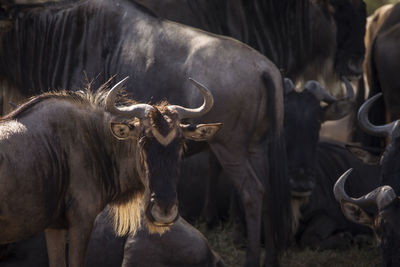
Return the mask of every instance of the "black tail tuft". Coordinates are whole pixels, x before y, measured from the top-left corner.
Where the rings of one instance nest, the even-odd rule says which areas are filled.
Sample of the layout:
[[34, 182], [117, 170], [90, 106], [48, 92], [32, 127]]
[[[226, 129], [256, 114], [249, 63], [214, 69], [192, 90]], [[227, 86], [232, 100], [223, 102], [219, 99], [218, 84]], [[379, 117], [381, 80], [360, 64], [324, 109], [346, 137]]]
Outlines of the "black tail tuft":
[[268, 105], [267, 111], [270, 128], [265, 140], [265, 146], [267, 158], [265, 160], [266, 171], [267, 175], [265, 183], [264, 214], [264, 224], [266, 251], [272, 253], [273, 258], [280, 256], [289, 243], [291, 236], [291, 223], [290, 188], [287, 174], [285, 141], [283, 131], [283, 122], [278, 120], [279, 112], [284, 112], [283, 107], [283, 103], [276, 103], [276, 94], [283, 94], [283, 90], [282, 86], [278, 86], [269, 75], [265, 73], [263, 79], [267, 89]]

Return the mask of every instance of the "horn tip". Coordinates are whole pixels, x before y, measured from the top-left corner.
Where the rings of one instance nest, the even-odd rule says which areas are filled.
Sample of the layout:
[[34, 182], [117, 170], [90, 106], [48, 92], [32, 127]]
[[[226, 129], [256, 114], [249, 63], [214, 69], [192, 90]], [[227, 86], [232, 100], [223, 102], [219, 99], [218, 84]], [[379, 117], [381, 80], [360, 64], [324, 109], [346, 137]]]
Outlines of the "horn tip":
[[120, 82], [124, 82], [129, 79], [130, 76], [127, 76], [123, 78]]
[[335, 198], [339, 203], [342, 195], [341, 192], [342, 189], [340, 188], [343, 187], [344, 189], [344, 184], [347, 178], [353, 170], [353, 168], [350, 168], [338, 178], [334, 185], [333, 191], [334, 193]]

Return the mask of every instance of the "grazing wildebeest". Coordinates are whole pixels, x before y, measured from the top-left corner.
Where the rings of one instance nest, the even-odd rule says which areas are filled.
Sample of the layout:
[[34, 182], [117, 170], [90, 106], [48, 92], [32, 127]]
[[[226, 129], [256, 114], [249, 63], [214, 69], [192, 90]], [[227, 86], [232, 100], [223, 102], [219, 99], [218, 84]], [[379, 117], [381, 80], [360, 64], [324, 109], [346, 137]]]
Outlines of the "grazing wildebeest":
[[[180, 218], [171, 226], [169, 231], [160, 236], [159, 234], [150, 234], [148, 230], [143, 225], [135, 235], [131, 235], [120, 237], [115, 234], [108, 211], [106, 209], [96, 217], [88, 248], [86, 267], [118, 267], [122, 266], [127, 267], [133, 266], [138, 267], [163, 267], [172, 266], [221, 267], [225, 266], [219, 255], [210, 249], [204, 236], [196, 229], [185, 221], [184, 219]], [[48, 265], [44, 234], [42, 233], [30, 238], [10, 245], [9, 251], [9, 255], [0, 260], [1, 267], [47, 267]]]
[[86, 250], [94, 220], [108, 202], [115, 217], [116, 230], [120, 234], [133, 233], [140, 224], [140, 209], [144, 209], [146, 224], [150, 232], [163, 233], [178, 217], [176, 186], [178, 176], [181, 155], [184, 148], [184, 139], [199, 140], [207, 140], [219, 129], [220, 124], [189, 125], [180, 123], [182, 119], [205, 115], [213, 106], [213, 98], [209, 90], [198, 83], [193, 81], [205, 97], [203, 105], [195, 110], [165, 103], [155, 106], [144, 104], [131, 103], [122, 107], [115, 107], [117, 93], [125, 79], [114, 86], [110, 91], [100, 90], [97, 94], [66, 92], [43, 94], [34, 98], [0, 120], [0, 244], [14, 242], [41, 231], [45, 230], [50, 266], [65, 266], [65, 246], [68, 230], [69, 250], [69, 266], [84, 266]]
[[[266, 253], [277, 255], [266, 259], [275, 259], [285, 246], [290, 234], [290, 193], [285, 171], [283, 127], [283, 94], [281, 74], [274, 64], [255, 50], [230, 38], [221, 37], [162, 19], [154, 15], [135, 2], [126, 0], [100, 0], [74, 1], [70, 0], [59, 3], [27, 6], [5, 6], [9, 19], [5, 28], [0, 32], [0, 80], [8, 85], [3, 90], [19, 93], [26, 96], [50, 88], [81, 88], [83, 72], [91, 79], [95, 78], [93, 85], [104, 82], [107, 77], [118, 73], [117, 77], [132, 76], [126, 87], [141, 102], [166, 100], [184, 106], [194, 106], [199, 104], [198, 93], [189, 90], [189, 81], [185, 78], [193, 74], [211, 89], [215, 102], [214, 109], [200, 119], [205, 122], [215, 121], [221, 122], [225, 125], [209, 144], [213, 152], [238, 191], [246, 211], [247, 233], [248, 242], [246, 266], [256, 266], [260, 263], [259, 243], [261, 223], [266, 225]], [[6, 105], [13, 99], [6, 99]], [[187, 121], [195, 123], [197, 119]]]
[[[345, 182], [351, 171], [350, 169], [340, 177], [335, 185], [334, 190], [335, 196], [337, 200], [341, 204], [343, 212], [348, 219], [357, 223], [366, 225], [372, 228], [381, 242], [381, 246], [383, 258], [383, 266], [400, 266], [400, 260], [398, 252], [400, 245], [400, 234], [398, 230], [400, 208], [399, 194], [400, 190], [399, 173], [400, 131], [399, 120], [383, 125], [376, 126], [369, 121], [368, 114], [372, 106], [382, 94], [381, 93], [367, 100], [359, 110], [359, 116], [360, 126], [369, 134], [388, 138], [389, 142], [380, 160], [381, 167], [380, 180], [380, 186], [369, 193], [358, 198], [349, 197], [344, 188]], [[374, 212], [369, 211], [372, 207]]]
[[360, 76], [362, 72], [362, 65], [365, 49], [363, 40], [365, 31], [366, 17], [365, 3], [361, 0], [335, 0], [321, 1], [299, 0], [253, 0], [249, 1], [241, 0], [171, 0], [167, 1], [149, 0], [136, 0], [140, 3], [151, 9], [159, 16], [214, 33], [233, 37], [247, 44], [261, 52], [274, 62], [286, 77], [290, 78], [296, 82], [303, 82], [313, 79], [325, 84], [331, 90], [337, 85], [340, 77], [344, 76], [349, 77]]

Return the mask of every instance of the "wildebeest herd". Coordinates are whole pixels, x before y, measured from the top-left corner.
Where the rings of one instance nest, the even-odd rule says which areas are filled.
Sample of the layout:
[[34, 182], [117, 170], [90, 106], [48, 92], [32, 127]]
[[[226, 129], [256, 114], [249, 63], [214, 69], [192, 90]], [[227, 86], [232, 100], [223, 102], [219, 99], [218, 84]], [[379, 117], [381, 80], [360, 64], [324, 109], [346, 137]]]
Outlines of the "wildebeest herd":
[[[228, 213], [245, 240], [246, 252], [245, 266], [279, 266], [282, 254], [292, 244], [317, 249], [330, 248], [342, 238], [342, 233], [375, 235], [380, 242], [384, 266], [400, 266], [399, 200], [400, 188], [396, 162], [399, 151], [400, 99], [396, 92], [398, 29], [400, 5], [386, 6], [367, 20], [365, 3], [361, 0], [131, 0], [2, 0], [0, 4], [0, 180], [0, 266], [226, 266], [222, 258], [210, 248], [204, 236], [181, 217], [191, 221], [203, 217], [210, 227]], [[354, 132], [352, 139], [342, 143], [319, 139], [322, 122], [338, 120], [350, 115]], [[265, 249], [265, 261], [261, 262], [261, 247]], [[202, 191], [202, 198], [189, 198]], [[369, 136], [386, 137], [378, 140]]]

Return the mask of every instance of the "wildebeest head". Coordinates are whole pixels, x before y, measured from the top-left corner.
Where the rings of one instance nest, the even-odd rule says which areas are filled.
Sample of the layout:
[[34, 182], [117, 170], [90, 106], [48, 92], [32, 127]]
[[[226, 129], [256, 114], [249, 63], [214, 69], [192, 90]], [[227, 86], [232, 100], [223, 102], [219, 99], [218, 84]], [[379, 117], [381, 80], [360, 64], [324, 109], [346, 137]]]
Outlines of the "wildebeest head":
[[175, 105], [170, 105], [165, 102], [159, 105], [137, 104], [120, 107], [115, 106], [115, 98], [120, 87], [126, 79], [124, 79], [112, 88], [108, 94], [106, 100], [107, 110], [112, 114], [116, 115], [110, 126], [114, 136], [121, 140], [132, 140], [136, 148], [136, 167], [146, 189], [144, 200], [144, 211], [149, 231], [163, 233], [178, 217], [177, 182], [180, 170], [180, 162], [184, 147], [184, 140], [205, 141], [212, 137], [221, 127], [221, 123], [192, 125], [185, 125], [181, 123], [181, 119], [198, 117], [207, 113], [213, 107], [213, 97], [207, 88], [194, 80], [190, 79], [201, 92], [204, 98], [203, 106], [195, 109], [191, 109]]
[[[350, 174], [352, 169], [347, 171], [339, 178], [334, 187], [334, 194], [336, 199], [340, 204], [344, 215], [351, 221], [368, 226], [373, 229], [378, 239], [381, 243], [381, 246], [383, 258], [383, 266], [400, 266], [400, 259], [399, 255], [400, 243], [400, 230], [398, 226], [400, 222], [400, 200], [392, 188], [387, 185], [379, 187], [365, 195], [358, 198], [349, 197], [345, 191], [344, 187], [346, 179]], [[372, 208], [377, 210], [376, 216], [367, 210]]]
[[[344, 99], [338, 100], [327, 92], [318, 82], [314, 81], [307, 82], [302, 92], [295, 92], [293, 83], [289, 79], [285, 79], [285, 123], [284, 121], [289, 177], [293, 196], [304, 197], [310, 194], [315, 184], [315, 175], [317, 160], [316, 155], [317, 143], [319, 139], [319, 132], [322, 122], [329, 120], [337, 120], [345, 116], [352, 110], [354, 93], [350, 84], [346, 78], [342, 78], [346, 86], [347, 95]], [[321, 102], [325, 103], [325, 106], [321, 107]]]
[[341, 76], [351, 77], [355, 76], [359, 77], [362, 73], [362, 66], [365, 50], [364, 40], [366, 21], [366, 4], [361, 0], [330, 0], [329, 4], [331, 8], [336, 25], [336, 36], [337, 48], [335, 60], [335, 68], [337, 73]]
[[[399, 121], [392, 122], [385, 125], [376, 126], [371, 123], [368, 118], [368, 114], [370, 109], [375, 102], [382, 94], [380, 93], [369, 99], [361, 106], [358, 115], [359, 124], [364, 131], [372, 135], [384, 137], [388, 137], [389, 143], [383, 155], [380, 159], [381, 169], [381, 177], [380, 184], [385, 185], [377, 188], [368, 194], [357, 199], [349, 198], [343, 189], [345, 181], [350, 172], [350, 170], [345, 173], [337, 182], [334, 189], [335, 197], [341, 204], [343, 212], [348, 219], [359, 224], [364, 224], [372, 228], [381, 242], [382, 253], [383, 257], [383, 266], [400, 266], [399, 252], [400, 248], [400, 231], [398, 227], [400, 220], [400, 203], [397, 192], [400, 188], [399, 178], [400, 168], [400, 125]], [[379, 211], [375, 216], [368, 213], [366, 209], [372, 206]], [[372, 156], [367, 154], [368, 157], [373, 159], [373, 162], [379, 162]]]

